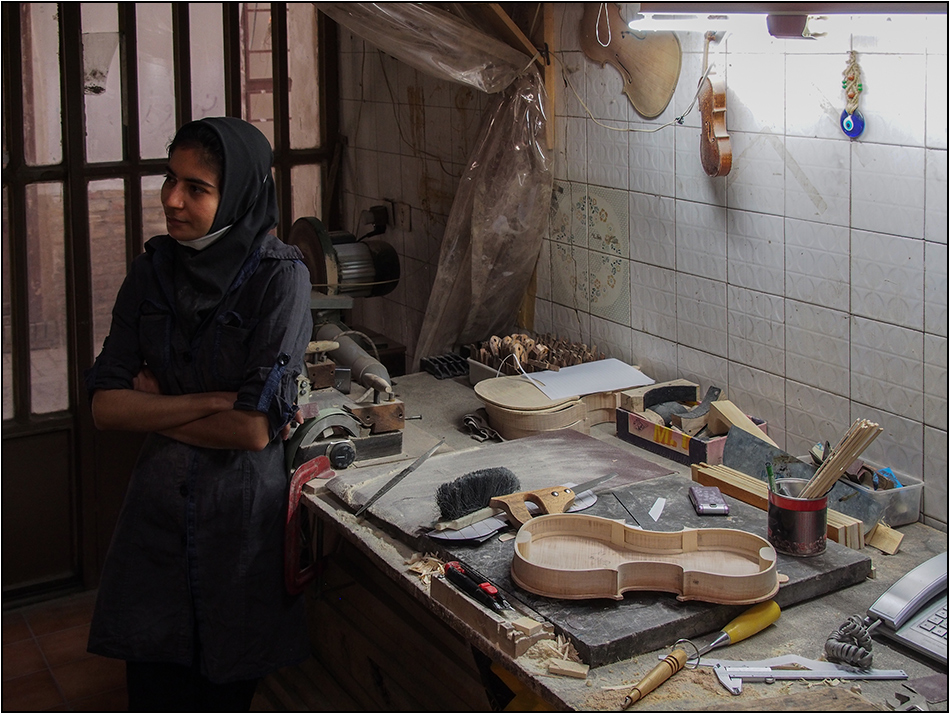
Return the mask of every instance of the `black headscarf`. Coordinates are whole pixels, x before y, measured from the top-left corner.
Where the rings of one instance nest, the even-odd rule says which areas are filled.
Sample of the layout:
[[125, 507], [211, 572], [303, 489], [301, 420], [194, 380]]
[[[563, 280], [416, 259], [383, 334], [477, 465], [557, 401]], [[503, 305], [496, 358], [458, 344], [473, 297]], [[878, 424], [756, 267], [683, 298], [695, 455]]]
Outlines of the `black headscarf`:
[[230, 226], [226, 235], [200, 252], [179, 243], [176, 250], [175, 271], [176, 310], [181, 325], [189, 339], [221, 301], [248, 258], [260, 245], [269, 231], [277, 225], [278, 211], [275, 186], [271, 173], [273, 153], [268, 140], [260, 131], [245, 121], [231, 117], [204, 118], [196, 122], [210, 127], [220, 138], [224, 154], [219, 189], [220, 201], [209, 235]]

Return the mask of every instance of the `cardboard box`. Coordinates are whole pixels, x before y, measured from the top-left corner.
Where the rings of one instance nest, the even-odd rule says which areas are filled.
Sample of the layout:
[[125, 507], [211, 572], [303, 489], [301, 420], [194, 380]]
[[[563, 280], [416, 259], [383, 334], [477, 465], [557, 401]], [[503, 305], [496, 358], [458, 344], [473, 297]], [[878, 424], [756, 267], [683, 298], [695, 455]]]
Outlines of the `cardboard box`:
[[[719, 436], [704, 440], [689, 436], [679, 431], [652, 422], [635, 413], [618, 407], [616, 411], [617, 433], [618, 437], [630, 443], [670, 459], [687, 465], [703, 462], [712, 465], [722, 464], [722, 457], [726, 436]], [[767, 425], [765, 421], [749, 416], [762, 431], [767, 434]]]

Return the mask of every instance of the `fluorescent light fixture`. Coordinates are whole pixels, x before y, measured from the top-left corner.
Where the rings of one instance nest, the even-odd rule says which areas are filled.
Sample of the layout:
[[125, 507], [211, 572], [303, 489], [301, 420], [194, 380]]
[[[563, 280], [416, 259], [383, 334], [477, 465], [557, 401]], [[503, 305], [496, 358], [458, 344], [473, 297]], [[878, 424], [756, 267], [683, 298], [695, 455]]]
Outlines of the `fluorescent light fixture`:
[[632, 30], [647, 31], [717, 32], [754, 31], [767, 31], [765, 14], [740, 13], [736, 14], [715, 14], [661, 13], [643, 12], [636, 15], [628, 24]]

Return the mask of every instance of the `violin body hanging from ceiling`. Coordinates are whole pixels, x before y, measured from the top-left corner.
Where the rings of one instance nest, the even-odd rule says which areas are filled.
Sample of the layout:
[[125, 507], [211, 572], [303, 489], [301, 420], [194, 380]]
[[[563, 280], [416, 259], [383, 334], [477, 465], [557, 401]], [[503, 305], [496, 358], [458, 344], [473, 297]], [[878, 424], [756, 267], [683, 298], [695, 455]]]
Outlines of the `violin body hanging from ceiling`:
[[640, 115], [649, 119], [659, 116], [667, 107], [676, 88], [681, 68], [682, 52], [679, 41], [674, 32], [632, 31], [621, 17], [618, 6], [613, 3], [586, 3], [581, 23], [580, 40], [581, 47], [587, 57], [603, 66], [609, 63], [620, 73], [624, 83], [623, 92]]

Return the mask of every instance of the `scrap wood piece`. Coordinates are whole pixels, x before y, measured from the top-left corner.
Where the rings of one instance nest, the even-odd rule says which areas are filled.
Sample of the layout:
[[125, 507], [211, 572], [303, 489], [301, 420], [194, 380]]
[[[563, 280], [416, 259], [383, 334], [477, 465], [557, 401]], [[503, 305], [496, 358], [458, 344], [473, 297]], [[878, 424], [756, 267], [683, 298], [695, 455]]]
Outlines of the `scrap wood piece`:
[[430, 554], [414, 553], [405, 563], [410, 571], [418, 574], [423, 583], [429, 584], [430, 579], [433, 575], [438, 576], [444, 574], [444, 563], [436, 557]]
[[[702, 485], [719, 487], [722, 493], [762, 510], [768, 510], [768, 485], [759, 479], [729, 467], [701, 463], [691, 465], [692, 480]], [[852, 549], [859, 550], [865, 546], [865, 539], [862, 521], [829, 508], [827, 512], [827, 538]]]
[[769, 437], [737, 406], [729, 400], [720, 400], [712, 402], [706, 426], [712, 436], [724, 434], [732, 427], [737, 427], [761, 439], [776, 448], [780, 447]]
[[670, 401], [681, 402], [699, 402], [699, 384], [682, 379], [669, 381], [626, 390], [621, 392], [621, 406], [628, 411], [639, 413], [644, 411], [654, 405]]
[[588, 674], [589, 666], [585, 664], [561, 659], [555, 659], [548, 662], [548, 673], [572, 677], [582, 679], [586, 679]]
[[[441, 605], [457, 617], [475, 633], [479, 635], [512, 658], [520, 657], [538, 644], [553, 640], [555, 636], [553, 626], [547, 622], [540, 623], [541, 627], [530, 634], [517, 627], [509, 620], [473, 600], [440, 577], [433, 577], [430, 582], [430, 594], [433, 600]], [[558, 650], [558, 656], [567, 658], [568, 654]]]
[[893, 555], [899, 551], [901, 542], [903, 538], [903, 534], [879, 521], [871, 531], [866, 540], [868, 544], [889, 555]]
[[706, 426], [710, 409], [712, 403], [720, 398], [722, 390], [718, 387], [710, 386], [699, 405], [692, 409], [682, 414], [673, 414], [671, 423], [689, 436], [694, 436]]

